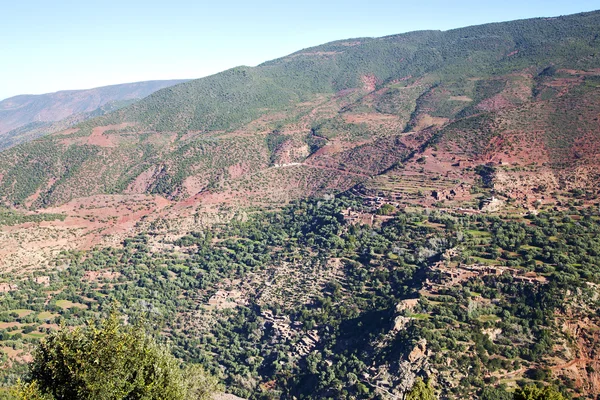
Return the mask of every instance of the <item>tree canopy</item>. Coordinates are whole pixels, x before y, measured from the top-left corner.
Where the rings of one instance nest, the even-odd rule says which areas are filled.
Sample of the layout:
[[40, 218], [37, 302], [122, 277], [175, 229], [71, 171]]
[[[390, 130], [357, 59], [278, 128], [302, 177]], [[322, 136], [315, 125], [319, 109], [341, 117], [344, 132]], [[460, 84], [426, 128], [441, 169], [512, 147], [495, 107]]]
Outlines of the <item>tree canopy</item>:
[[104, 400], [144, 400], [161, 399], [184, 400], [205, 400], [219, 387], [216, 379], [205, 374], [199, 366], [187, 366], [183, 368], [179, 361], [171, 355], [166, 347], [158, 344], [139, 325], [124, 325], [116, 313], [112, 313], [108, 318], [71, 330], [64, 328], [52, 334], [36, 348], [28, 377], [17, 390], [17, 398], [24, 400], [51, 399]]
[[540, 388], [536, 386], [531, 385], [518, 389], [515, 393], [514, 400], [565, 400], [565, 397], [558, 391], [552, 387], [548, 387]]
[[406, 394], [406, 400], [436, 400], [435, 396], [434, 391], [429, 382], [425, 383], [421, 378], [417, 378], [411, 390]]

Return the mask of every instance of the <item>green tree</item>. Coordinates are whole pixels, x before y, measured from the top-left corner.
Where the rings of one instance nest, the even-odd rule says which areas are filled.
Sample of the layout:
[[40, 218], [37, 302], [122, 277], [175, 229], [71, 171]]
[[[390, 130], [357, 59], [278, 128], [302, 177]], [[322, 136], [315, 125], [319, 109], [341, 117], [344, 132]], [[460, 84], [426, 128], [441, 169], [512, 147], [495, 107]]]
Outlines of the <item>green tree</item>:
[[384, 204], [377, 210], [377, 214], [380, 215], [392, 215], [396, 210], [396, 209], [393, 205], [389, 204]]
[[502, 385], [500, 388], [487, 387], [483, 389], [482, 393], [480, 397], [481, 400], [514, 400], [514, 394], [506, 390]]
[[421, 378], [417, 378], [413, 386], [406, 396], [405, 400], [436, 400], [435, 394], [433, 389], [429, 382], [425, 383]]
[[2, 390], [0, 390], [0, 400], [16, 400], [19, 399], [15, 396], [14, 391], [15, 390], [10, 390], [6, 388], [2, 388]]
[[519, 389], [515, 392], [514, 400], [566, 400], [564, 396], [558, 391], [554, 388], [550, 387], [539, 388], [539, 387], [530, 385]]
[[13, 396], [9, 399], [28, 400], [53, 400], [52, 396], [48, 394], [43, 393], [39, 386], [37, 382], [23, 383], [25, 382], [19, 382], [16, 389], [12, 392]]
[[79, 400], [150, 400], [154, 399], [193, 400], [209, 399], [211, 393], [217, 389], [218, 384], [214, 378], [207, 376], [199, 366], [193, 366], [182, 369], [180, 362], [171, 355], [165, 347], [157, 344], [146, 334], [141, 326], [124, 325], [117, 314], [113, 313], [107, 319], [72, 330], [64, 328], [52, 334], [36, 348], [30, 368], [29, 378], [17, 391], [18, 398], [22, 400], [52, 399]]

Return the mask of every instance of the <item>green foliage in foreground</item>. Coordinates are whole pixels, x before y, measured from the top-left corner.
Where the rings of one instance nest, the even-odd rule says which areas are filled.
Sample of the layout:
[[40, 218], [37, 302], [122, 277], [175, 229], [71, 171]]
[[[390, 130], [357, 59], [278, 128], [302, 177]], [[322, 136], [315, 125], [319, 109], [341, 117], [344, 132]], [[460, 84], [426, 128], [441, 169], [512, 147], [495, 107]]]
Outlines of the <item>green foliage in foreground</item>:
[[[428, 376], [441, 398], [500, 400], [514, 399], [503, 382], [487, 378], [528, 371], [516, 384], [555, 385], [564, 393], [582, 394], [564, 376], [547, 374], [545, 367], [563, 338], [555, 312], [576, 299], [583, 311], [600, 309], [591, 283], [600, 283], [600, 213], [598, 207], [542, 211], [537, 215], [465, 215], [423, 210], [401, 210], [371, 226], [347, 221], [341, 213], [349, 208], [366, 213], [370, 212], [359, 199], [344, 197], [298, 201], [281, 211], [255, 214], [246, 221], [235, 221], [188, 234], [170, 243], [180, 250], [152, 251], [154, 232], [125, 240], [122, 247], [62, 253], [54, 265], [67, 267], [49, 271], [49, 287], [30, 280], [20, 282], [19, 290], [5, 293], [0, 300], [0, 321], [19, 324], [0, 330], [0, 344], [7, 349], [26, 349], [50, 331], [45, 322], [80, 326], [95, 315], [103, 315], [118, 301], [132, 320], [140, 315], [151, 321], [154, 331], [170, 342], [174, 355], [185, 362], [202, 364], [206, 370], [221, 377], [229, 392], [248, 399], [280, 398], [285, 399], [341, 398], [378, 399], [377, 381], [362, 379], [373, 365], [399, 369], [420, 340], [427, 340], [428, 362], [436, 369], [436, 376], [416, 370], [417, 376]], [[436, 264], [441, 261], [453, 265], [483, 264], [516, 269], [502, 274], [479, 275], [432, 290], [425, 286], [426, 279], [438, 281]], [[209, 301], [219, 291], [243, 291], [246, 301], [233, 308], [208, 308]], [[17, 362], [0, 373], [0, 382], [9, 387], [24, 372]], [[298, 346], [308, 334], [320, 337], [309, 352], [299, 353]], [[287, 321], [293, 336], [283, 338], [271, 316]], [[412, 310], [397, 311], [398, 304], [406, 299], [419, 299]], [[403, 329], [393, 330], [397, 315], [411, 319]], [[92, 270], [106, 275], [93, 281], [83, 278]], [[543, 282], [522, 280], [525, 273], [535, 273]], [[503, 330], [495, 339], [481, 332], [490, 329]], [[388, 389], [403, 388], [399, 373]], [[442, 377], [452, 377], [457, 386], [444, 386]], [[270, 296], [262, 290], [266, 279], [272, 282]], [[455, 249], [455, 255], [446, 257], [448, 249]]]
[[564, 400], [565, 398], [562, 394], [555, 389], [551, 387], [539, 388], [535, 386], [527, 386], [520, 389], [515, 393], [514, 399], [517, 400]]
[[206, 376], [200, 367], [192, 365], [182, 369], [179, 361], [171, 355], [165, 347], [157, 344], [144, 331], [140, 326], [123, 325], [116, 314], [112, 314], [106, 320], [71, 330], [65, 328], [51, 335], [37, 347], [27, 380], [17, 391], [17, 398], [24, 400], [43, 399], [114, 400], [121, 399], [148, 399], [197, 400], [208, 399], [218, 386], [217, 382], [214, 378]]
[[506, 391], [505, 388], [494, 388], [488, 387], [484, 389], [481, 396], [481, 400], [566, 400], [566, 397], [552, 386], [540, 387], [532, 385], [528, 385], [522, 388], [519, 388], [513, 393]]
[[414, 386], [406, 396], [406, 400], [435, 400], [436, 398], [433, 389], [429, 383], [425, 383], [422, 379], [418, 378], [415, 382]]

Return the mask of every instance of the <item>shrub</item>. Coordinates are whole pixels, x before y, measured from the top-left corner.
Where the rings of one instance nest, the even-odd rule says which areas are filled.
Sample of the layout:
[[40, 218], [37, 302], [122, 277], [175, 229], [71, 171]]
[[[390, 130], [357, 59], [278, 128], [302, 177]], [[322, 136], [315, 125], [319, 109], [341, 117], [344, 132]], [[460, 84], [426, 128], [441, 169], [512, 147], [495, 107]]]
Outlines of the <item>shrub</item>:
[[426, 383], [419, 377], [415, 382], [411, 390], [406, 394], [406, 400], [435, 400], [436, 398], [434, 394], [433, 388], [431, 387], [430, 382]]
[[517, 390], [514, 396], [514, 400], [565, 400], [565, 398], [560, 392], [555, 389], [551, 387], [540, 388], [535, 386], [530, 385]]
[[17, 391], [18, 398], [23, 400], [46, 399], [111, 400], [132, 399], [171, 399], [176, 400], [207, 399], [218, 386], [214, 378], [207, 376], [199, 367], [193, 366], [182, 370], [180, 362], [171, 355], [165, 347], [157, 344], [147, 335], [141, 327], [122, 324], [118, 315], [113, 313], [107, 319], [72, 330], [64, 328], [50, 335], [47, 340], [41, 342], [35, 352], [28, 379]]

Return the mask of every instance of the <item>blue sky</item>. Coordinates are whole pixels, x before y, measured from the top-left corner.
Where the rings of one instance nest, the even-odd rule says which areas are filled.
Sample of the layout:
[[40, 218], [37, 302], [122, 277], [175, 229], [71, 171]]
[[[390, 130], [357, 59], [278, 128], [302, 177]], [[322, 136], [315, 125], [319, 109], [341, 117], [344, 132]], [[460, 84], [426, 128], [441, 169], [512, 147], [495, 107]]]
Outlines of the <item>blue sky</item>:
[[281, 1], [125, 0], [70, 0], [27, 0], [13, 1], [5, 0], [0, 7], [0, 99], [19, 94], [45, 93], [59, 90], [88, 88], [112, 84], [156, 79], [197, 78], [239, 65], [256, 65], [264, 61], [282, 56], [303, 48], [335, 40], [354, 37], [379, 36], [424, 29], [448, 29], [484, 23], [542, 16], [555, 16], [600, 9], [599, 1], [577, 0], [572, 1], [538, 0], [471, 1], [397, 0], [329, 1], [325, 0]]

